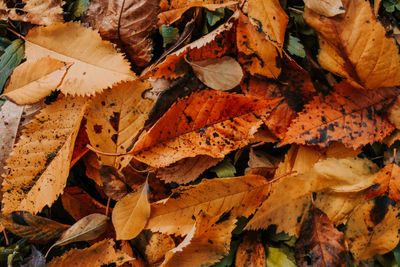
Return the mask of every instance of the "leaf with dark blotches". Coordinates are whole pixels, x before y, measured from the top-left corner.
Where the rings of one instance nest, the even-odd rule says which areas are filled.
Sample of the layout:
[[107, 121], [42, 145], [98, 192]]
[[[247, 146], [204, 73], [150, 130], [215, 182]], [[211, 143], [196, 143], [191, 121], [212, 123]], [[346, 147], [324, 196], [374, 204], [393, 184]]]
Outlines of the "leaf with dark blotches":
[[239, 246], [237, 250], [236, 255], [235, 266], [239, 267], [252, 266], [266, 266], [265, 250], [263, 245], [261, 241], [261, 237], [259, 233], [255, 232], [249, 232], [244, 236], [243, 240]]
[[184, 158], [205, 155], [215, 158], [221, 158], [232, 151], [247, 145], [259, 127], [263, 123], [262, 118], [267, 117], [281, 99], [263, 100], [249, 96], [212, 90], [205, 90], [181, 99], [171, 107], [155, 125], [144, 135], [138, 141], [133, 148], [132, 152], [136, 159], [153, 167], [165, 167]]
[[131, 0], [123, 1], [101, 0], [91, 0], [88, 12], [85, 19], [91, 27], [99, 30], [100, 34], [103, 38], [117, 43], [121, 45], [137, 66], [146, 66], [152, 58], [153, 42], [150, 36], [157, 28], [157, 16], [159, 12], [159, 0]]
[[376, 175], [375, 183], [371, 188], [366, 197], [368, 199], [370, 199], [379, 196], [386, 195], [400, 205], [400, 167], [396, 164], [393, 163], [386, 166]]
[[391, 103], [399, 93], [398, 88], [384, 88], [368, 91], [355, 88], [345, 82], [341, 82], [335, 86], [335, 91], [326, 96], [317, 96], [310, 102], [293, 122], [290, 126], [283, 140], [283, 144], [293, 143], [311, 145], [317, 145], [321, 147], [327, 147], [331, 142], [336, 141], [343, 143], [347, 147], [351, 147], [355, 149], [359, 147], [375, 141], [379, 141], [386, 137], [394, 128], [392, 124], [386, 119], [380, 115], [385, 109], [386, 105]]
[[103, 189], [105, 194], [112, 199], [117, 201], [119, 200], [129, 193], [130, 188], [129, 187], [125, 181], [123, 181], [124, 177], [124, 175], [115, 168], [111, 166], [103, 165], [102, 165], [100, 169], [100, 177], [103, 184]]
[[312, 207], [309, 212], [309, 217], [304, 220], [300, 231], [300, 235], [295, 246], [295, 254], [297, 265], [302, 267], [305, 266], [345, 266], [346, 262], [346, 250], [344, 234], [336, 229], [327, 216], [327, 215], [317, 208]]

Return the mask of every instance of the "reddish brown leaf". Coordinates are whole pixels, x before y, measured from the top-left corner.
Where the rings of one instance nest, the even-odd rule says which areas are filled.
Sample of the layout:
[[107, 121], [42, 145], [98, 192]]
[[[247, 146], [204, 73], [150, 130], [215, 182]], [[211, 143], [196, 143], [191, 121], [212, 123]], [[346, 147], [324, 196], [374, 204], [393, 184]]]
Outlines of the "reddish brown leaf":
[[89, 139], [85, 129], [86, 120], [82, 120], [81, 126], [79, 130], [78, 135], [76, 139], [73, 151], [73, 153], [70, 165], [72, 166], [90, 150], [87, 147], [88, 142], [89, 144]]
[[301, 229], [299, 239], [296, 241], [295, 250], [296, 261], [299, 266], [345, 266], [346, 262], [346, 249], [344, 235], [343, 233], [338, 231], [326, 215], [320, 210], [318, 208], [312, 207], [308, 218], [304, 220]]
[[400, 204], [400, 167], [394, 163], [386, 166], [378, 173], [376, 177], [375, 182], [371, 189], [368, 193], [366, 197], [368, 199], [374, 198], [379, 196], [386, 195], [393, 200]]
[[265, 251], [263, 244], [261, 243], [260, 236], [255, 232], [250, 232], [244, 236], [242, 243], [239, 246], [237, 251], [236, 256], [235, 266], [240, 267], [253, 266], [255, 267], [260, 266], [266, 266]]
[[103, 184], [103, 189], [105, 194], [112, 199], [117, 201], [119, 200], [129, 193], [129, 187], [125, 181], [124, 182], [125, 178], [121, 172], [120, 172], [115, 168], [111, 166], [102, 165], [100, 169], [100, 174], [101, 180]]
[[366, 144], [381, 140], [389, 134], [394, 128], [388, 121], [379, 115], [384, 110], [385, 104], [392, 102], [399, 93], [398, 89], [394, 88], [384, 88], [372, 91], [367, 91], [355, 88], [345, 82], [341, 82], [335, 87], [335, 91], [326, 96], [316, 96], [305, 108], [293, 122], [290, 126], [282, 144], [294, 143], [312, 145], [317, 145], [321, 147], [325, 147], [334, 140], [342, 143], [347, 147], [352, 147], [355, 149]]

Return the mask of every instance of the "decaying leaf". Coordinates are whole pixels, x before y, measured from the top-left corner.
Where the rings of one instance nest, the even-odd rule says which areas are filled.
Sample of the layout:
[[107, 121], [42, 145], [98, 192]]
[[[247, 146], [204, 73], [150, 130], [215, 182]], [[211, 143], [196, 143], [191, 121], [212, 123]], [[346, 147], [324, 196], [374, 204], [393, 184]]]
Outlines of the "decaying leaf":
[[224, 213], [229, 213], [232, 217], [241, 216], [247, 217], [254, 212], [257, 207], [265, 198], [269, 191], [269, 185], [264, 177], [255, 175], [248, 175], [246, 176], [231, 178], [217, 178], [210, 180], [203, 180], [200, 184], [191, 186], [181, 187], [175, 190], [169, 198], [162, 202], [152, 204], [151, 215], [146, 228], [151, 230], [170, 234], [174, 233], [180, 235], [188, 234], [193, 225], [193, 220], [192, 216], [197, 216], [201, 210], [216, 218]]
[[225, 56], [221, 58], [209, 59], [198, 61], [187, 61], [191, 66], [195, 74], [204, 84], [213, 89], [223, 91], [229, 90], [237, 86], [241, 81], [243, 77], [243, 72], [241, 67], [237, 61], [231, 57]]
[[367, 199], [373, 198], [379, 196], [386, 195], [397, 203], [400, 203], [400, 167], [396, 164], [393, 163], [386, 166], [378, 173], [376, 178], [375, 183], [370, 190], [367, 195]]
[[[93, 94], [122, 81], [130, 80], [134, 80], [135, 76], [131, 70], [129, 64], [122, 54], [115, 50], [110, 42], [103, 41], [97, 32], [78, 23], [68, 22], [70, 23], [56, 23], [46, 27], [38, 27], [31, 30], [26, 37], [26, 53], [28, 61], [36, 61], [44, 57], [50, 57], [64, 62], [73, 63], [60, 86], [57, 88], [65, 94], [79, 95], [81, 96]], [[79, 44], [85, 44], [84, 46]]]
[[235, 266], [239, 267], [254, 266], [266, 266], [265, 250], [263, 244], [261, 243], [260, 236], [255, 233], [249, 232], [243, 239], [237, 250], [236, 255]]
[[102, 165], [100, 169], [100, 175], [103, 187], [104, 193], [109, 197], [117, 201], [124, 197], [126, 195], [127, 195], [130, 189], [126, 182], [124, 181], [125, 179], [124, 175], [116, 169], [114, 167], [110, 166]]
[[298, 235], [300, 228], [300, 224], [305, 213], [308, 209], [310, 205], [312, 192], [320, 191], [324, 189], [329, 189], [338, 192], [357, 192], [367, 188], [372, 184], [377, 167], [370, 161], [366, 159], [351, 158], [341, 159], [330, 158], [316, 163], [311, 170], [301, 174], [282, 178], [273, 185], [271, 193], [261, 206], [257, 211], [246, 227], [246, 229], [253, 230], [266, 228], [273, 223], [277, 225], [277, 232], [283, 231], [291, 235]]
[[91, 246], [91, 247], [79, 250], [80, 249], [73, 249], [69, 251], [62, 256], [53, 258], [47, 265], [49, 267], [67, 267], [74, 266], [78, 267], [95, 266], [101, 266], [107, 264], [116, 263], [117, 267], [128, 261], [133, 260], [129, 255], [121, 251], [114, 248], [115, 242], [110, 239], [106, 239]]
[[153, 43], [150, 36], [157, 27], [157, 17], [159, 10], [158, 4], [159, 0], [129, 0], [124, 1], [102, 0], [91, 0], [88, 12], [85, 19], [91, 27], [99, 30], [100, 34], [104, 39], [119, 43], [126, 51], [129, 56], [137, 66], [146, 66], [152, 58]]
[[87, 241], [95, 239], [105, 232], [108, 226], [109, 222], [109, 217], [99, 213], [95, 213], [87, 216], [83, 218], [78, 221], [62, 234], [62, 235], [49, 249], [46, 256], [53, 247], [58, 246], [64, 245], [75, 242], [82, 241]]
[[[160, 6], [163, 11], [174, 9], [177, 9], [186, 7], [187, 5], [191, 5], [200, 2], [197, 0], [160, 0]], [[230, 0], [203, 0], [202, 3], [203, 4], [221, 4], [230, 2]]]
[[53, 0], [49, 1], [37, 0], [23, 0], [27, 4], [22, 8], [22, 12], [14, 8], [9, 9], [9, 13], [8, 15], [10, 19], [15, 20], [27, 22], [34, 24], [44, 25], [48, 25], [59, 22], [63, 22], [63, 11], [62, 6], [64, 2], [61, 0]]
[[235, 227], [236, 220], [234, 217], [226, 216], [226, 218], [222, 219], [218, 217], [206, 215], [206, 213], [201, 212], [196, 219], [195, 223], [185, 239], [175, 248], [166, 253], [164, 262], [160, 265], [164, 267], [183, 266], [187, 266], [191, 265], [198, 266], [210, 266], [214, 263], [218, 262], [221, 258], [229, 252], [231, 239], [231, 232]]
[[[279, 99], [268, 101], [261, 100], [247, 96], [216, 91], [204, 90], [182, 99], [172, 106], [163, 116], [135, 145], [132, 152], [137, 160], [154, 167], [164, 167], [184, 158], [200, 155], [207, 155], [216, 158], [221, 158], [231, 151], [247, 145], [249, 141], [262, 123], [261, 118], [267, 117]], [[167, 153], [168, 149], [172, 153]]]
[[62, 82], [64, 76], [65, 76], [68, 69], [71, 65], [52, 58], [43, 58], [36, 61], [28, 61], [18, 66], [13, 72], [10, 78], [9, 83], [4, 90], [4, 95], [11, 100], [19, 105], [32, 104], [37, 102], [57, 89]]
[[168, 235], [156, 232], [157, 233], [151, 233], [151, 236], [146, 244], [144, 248], [144, 256], [147, 261], [149, 264], [153, 264], [161, 262], [167, 252], [175, 247], [175, 243], [173, 239], [172, 239], [170, 235]]
[[3, 203], [2, 212], [8, 213], [14, 211], [23, 210], [35, 213], [39, 212], [44, 206], [52, 204], [62, 192], [65, 186], [69, 171], [70, 162], [75, 139], [78, 133], [82, 118], [86, 108], [85, 100], [82, 98], [69, 98], [62, 96], [55, 102], [43, 109], [29, 125], [23, 131], [20, 139], [7, 162], [7, 166], [10, 170], [8, 174], [3, 175]]
[[400, 227], [400, 218], [397, 216], [400, 211], [398, 207], [393, 205], [393, 201], [384, 196], [367, 202], [355, 209], [348, 221], [345, 233], [346, 240], [353, 255], [356, 260], [361, 260], [370, 258], [377, 254], [384, 254], [394, 249], [398, 243], [400, 239], [398, 231]]
[[157, 177], [163, 180], [168, 183], [174, 182], [180, 184], [186, 184], [193, 181], [199, 177], [199, 175], [209, 168], [214, 166], [220, 162], [223, 158], [214, 158], [204, 155], [200, 155], [195, 157], [182, 159], [170, 166], [163, 168], [158, 169], [157, 173]]
[[345, 13], [345, 10], [342, 3], [342, 0], [305, 0], [304, 2], [306, 7], [318, 14], [322, 15], [326, 17], [331, 17], [335, 16], [339, 14]]
[[31, 213], [22, 211], [19, 211], [8, 214], [1, 214], [0, 219], [1, 225], [14, 234], [23, 238], [26, 238], [30, 240], [41, 241], [49, 241], [58, 238], [63, 232], [67, 230], [70, 226], [42, 217], [33, 215]]
[[267, 174], [273, 174], [273, 173], [277, 167], [277, 159], [274, 158], [263, 151], [255, 151], [255, 150], [251, 148], [249, 154], [248, 168], [245, 171], [246, 174], [257, 174], [262, 175], [266, 177], [269, 175]]
[[[149, 83], [136, 80], [138, 81], [125, 82], [117, 85], [97, 95], [89, 107], [86, 115], [87, 121], [86, 129], [91, 145], [102, 152], [113, 153], [126, 153], [130, 145], [132, 145], [136, 137], [142, 129], [150, 111], [153, 105], [153, 101], [142, 98], [142, 93], [151, 87]], [[98, 154], [98, 157], [102, 165], [112, 166], [120, 170], [128, 165], [133, 156], [128, 155], [117, 157]]]
[[22, 263], [21, 267], [46, 267], [46, 260], [43, 255], [40, 251], [36, 249], [34, 245], [32, 245], [31, 248], [31, 252], [30, 256], [25, 259], [23, 265]]
[[150, 204], [148, 200], [148, 189], [149, 191], [147, 180], [140, 189], [139, 187], [136, 192], [128, 194], [125, 197], [118, 201], [113, 210], [112, 215], [112, 221], [116, 232], [116, 236], [117, 240], [129, 240], [135, 238], [144, 228], [150, 215]]
[[327, 216], [327, 215], [317, 208], [312, 207], [309, 212], [309, 216], [303, 221], [299, 238], [297, 239], [295, 248], [296, 254], [296, 261], [299, 266], [346, 266], [346, 248], [344, 234], [336, 229]]
[[400, 57], [395, 39], [386, 37], [386, 32], [381, 23], [377, 21], [369, 3], [363, 0], [342, 0], [345, 13], [341, 15], [330, 18], [320, 15], [307, 8], [304, 17], [307, 23], [317, 31], [319, 35], [321, 49], [318, 58], [322, 67], [337, 75], [344, 77], [354, 86], [370, 89], [376, 89], [382, 87], [396, 86], [400, 84]]
[[341, 82], [335, 88], [336, 90], [331, 94], [327, 96], [317, 96], [310, 102], [293, 122], [290, 126], [283, 141], [284, 144], [292, 143], [312, 145], [317, 145], [325, 148], [330, 142], [335, 141], [343, 143], [347, 147], [358, 148], [363, 145], [376, 141], [381, 140], [389, 134], [395, 128], [385, 119], [377, 114], [384, 110], [385, 104], [391, 103], [399, 93], [395, 88], [383, 88], [376, 90], [367, 91], [355, 88], [345, 82]]

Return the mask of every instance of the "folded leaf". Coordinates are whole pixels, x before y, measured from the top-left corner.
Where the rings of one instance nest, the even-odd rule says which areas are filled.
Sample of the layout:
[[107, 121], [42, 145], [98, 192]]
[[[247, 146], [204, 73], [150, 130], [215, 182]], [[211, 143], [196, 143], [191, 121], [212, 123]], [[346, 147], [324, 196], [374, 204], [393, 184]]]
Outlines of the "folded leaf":
[[380, 171], [376, 176], [375, 183], [369, 191], [366, 197], [369, 199], [376, 197], [385, 195], [396, 202], [396, 203], [400, 203], [400, 167], [394, 163], [386, 166], [382, 169]]
[[50, 57], [64, 62], [73, 63], [59, 88], [65, 94], [79, 95], [81, 96], [93, 94], [122, 81], [131, 80], [135, 80], [135, 75], [131, 72], [129, 64], [122, 54], [115, 50], [110, 42], [103, 41], [98, 33], [91, 29], [77, 23], [70, 22], [68, 23], [58, 23], [45, 27], [38, 27], [31, 30], [26, 37], [26, 53], [28, 61], [36, 61], [43, 57]]

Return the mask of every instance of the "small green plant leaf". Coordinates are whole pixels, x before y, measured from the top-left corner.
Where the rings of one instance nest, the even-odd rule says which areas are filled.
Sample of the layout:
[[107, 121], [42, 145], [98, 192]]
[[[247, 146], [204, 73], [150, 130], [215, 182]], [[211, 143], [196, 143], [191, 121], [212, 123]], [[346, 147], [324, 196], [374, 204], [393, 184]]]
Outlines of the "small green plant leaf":
[[234, 166], [229, 158], [225, 159], [220, 163], [214, 167], [210, 168], [210, 171], [216, 173], [216, 174], [219, 178], [230, 177], [234, 177], [236, 173], [236, 171], [235, 166]]
[[179, 29], [171, 26], [167, 26], [163, 24], [159, 27], [159, 31], [163, 38], [163, 47], [165, 48], [168, 44], [172, 43], [177, 39], [179, 31]]
[[305, 52], [303, 44], [301, 43], [299, 38], [295, 37], [290, 34], [289, 35], [287, 46], [287, 49], [290, 54], [293, 55], [300, 56], [298, 57], [304, 58], [305, 56]]
[[3, 90], [3, 88], [5, 83], [10, 75], [14, 69], [14, 68], [18, 66], [22, 60], [24, 56], [24, 42], [20, 39], [16, 39], [4, 50], [4, 54], [1, 55], [0, 60], [0, 94]]
[[225, 9], [226, 8], [223, 7], [219, 8], [214, 11], [210, 11], [206, 10], [206, 15], [207, 21], [210, 26], [213, 26], [225, 16]]

